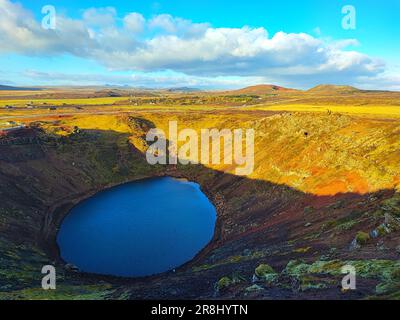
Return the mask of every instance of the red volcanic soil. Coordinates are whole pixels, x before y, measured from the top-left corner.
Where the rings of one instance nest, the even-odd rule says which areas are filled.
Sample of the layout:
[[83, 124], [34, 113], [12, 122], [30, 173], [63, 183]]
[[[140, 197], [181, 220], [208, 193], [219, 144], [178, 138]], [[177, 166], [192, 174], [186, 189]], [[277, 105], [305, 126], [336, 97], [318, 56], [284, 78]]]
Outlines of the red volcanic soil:
[[299, 90], [292, 89], [274, 85], [265, 84], [263, 85], [259, 85], [247, 87], [239, 90], [230, 91], [231, 94], [239, 94], [258, 95], [265, 95], [274, 93], [289, 92], [295, 92]]

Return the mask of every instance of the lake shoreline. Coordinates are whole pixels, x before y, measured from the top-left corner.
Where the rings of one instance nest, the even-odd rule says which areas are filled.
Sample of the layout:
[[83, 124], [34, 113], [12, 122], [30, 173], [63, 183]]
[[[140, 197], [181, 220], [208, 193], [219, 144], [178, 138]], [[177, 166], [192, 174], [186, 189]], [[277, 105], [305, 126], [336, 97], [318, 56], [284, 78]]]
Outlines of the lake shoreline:
[[114, 183], [93, 189], [83, 193], [69, 196], [49, 207], [46, 213], [38, 242], [53, 263], [58, 267], [62, 267], [63, 271], [67, 271], [68, 262], [63, 260], [57, 240], [57, 235], [64, 220], [71, 210], [82, 202], [89, 199], [97, 194], [111, 189], [117, 187], [132, 183], [161, 178], [171, 178], [195, 183], [200, 186], [200, 191], [204, 194], [215, 209], [216, 213], [216, 220], [212, 239], [206, 246], [195, 255], [195, 257], [184, 264], [176, 268], [174, 272], [171, 270], [155, 275], [140, 277], [127, 277], [81, 272], [73, 272], [73, 276], [83, 279], [95, 281], [106, 281], [117, 284], [130, 282], [131, 283], [136, 283], [144, 280], [164, 278], [171, 274], [181, 271], [186, 271], [193, 267], [211, 251], [217, 247], [222, 237], [222, 223], [221, 218], [223, 209], [221, 205], [211, 193], [206, 186], [202, 185], [193, 178], [177, 172], [168, 172], [154, 175], [138, 177], [133, 179], [129, 179], [120, 183]]

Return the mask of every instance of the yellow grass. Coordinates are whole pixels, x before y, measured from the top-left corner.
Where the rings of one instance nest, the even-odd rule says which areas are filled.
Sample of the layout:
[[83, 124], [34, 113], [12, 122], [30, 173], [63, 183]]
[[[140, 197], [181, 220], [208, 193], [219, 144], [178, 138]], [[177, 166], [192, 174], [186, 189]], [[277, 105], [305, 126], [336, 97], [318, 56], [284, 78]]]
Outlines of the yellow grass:
[[98, 116], [88, 116], [76, 117], [72, 119], [67, 119], [63, 122], [68, 125], [78, 126], [80, 129], [103, 130], [107, 130], [122, 133], [126, 133], [130, 131], [129, 127], [126, 123], [122, 121], [116, 116], [96, 115]]
[[0, 107], [4, 107], [6, 105], [20, 106], [24, 106], [28, 103], [32, 102], [35, 106], [36, 105], [42, 106], [44, 102], [45, 103], [50, 106], [52, 105], [56, 106], [60, 106], [64, 104], [69, 105], [109, 105], [121, 101], [127, 100], [127, 97], [104, 97], [102, 98], [78, 99], [22, 99], [4, 100], [0, 100]]
[[305, 112], [311, 112], [328, 113], [328, 111], [335, 113], [339, 113], [357, 115], [368, 115], [383, 116], [400, 117], [400, 106], [336, 106], [323, 106], [301, 105], [280, 105], [276, 106], [265, 106], [255, 108], [261, 110], [282, 111]]
[[228, 109], [230, 107], [212, 106], [198, 106], [194, 105], [190, 106], [154, 105], [143, 105], [139, 106], [125, 105], [111, 105], [107, 104], [101, 105], [97, 105], [93, 103], [89, 104], [87, 103], [92, 99], [87, 99], [85, 103], [79, 105], [83, 108], [79, 110], [71, 106], [62, 106], [55, 110], [48, 110], [48, 107], [52, 105], [48, 103], [48, 106], [34, 109], [19, 108], [8, 110], [9, 109], [0, 108], [0, 121], [7, 120], [29, 119], [41, 117], [83, 115], [108, 114], [114, 114], [126, 112], [139, 112], [146, 111], [169, 112], [182, 112], [205, 111], [211, 111], [224, 109]]

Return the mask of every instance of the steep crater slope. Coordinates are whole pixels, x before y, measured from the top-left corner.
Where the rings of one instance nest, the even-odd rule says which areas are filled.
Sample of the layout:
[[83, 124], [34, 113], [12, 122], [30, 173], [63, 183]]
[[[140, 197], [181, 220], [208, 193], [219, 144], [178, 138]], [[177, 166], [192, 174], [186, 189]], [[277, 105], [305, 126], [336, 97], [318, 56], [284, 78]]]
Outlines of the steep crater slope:
[[[87, 116], [67, 117], [56, 121], [45, 120], [31, 125], [36, 138], [27, 144], [1, 144], [0, 189], [0, 293], [0, 298], [136, 299], [159, 298], [301, 298], [358, 298], [373, 296], [397, 297], [399, 290], [398, 268], [400, 199], [397, 192], [400, 179], [399, 122], [358, 119], [339, 115], [286, 114], [272, 115], [263, 112], [231, 113], [222, 111], [217, 113], [183, 114], [146, 113], [115, 116]], [[55, 236], [61, 220], [73, 205], [104, 188], [141, 178], [163, 175], [182, 177], [198, 182], [217, 208], [219, 220], [213, 242], [190, 263], [175, 272], [145, 279], [121, 279], [81, 274], [72, 270], [59, 259]], [[170, 119], [176, 119], [180, 126], [198, 130], [202, 128], [254, 128], [256, 132], [256, 165], [254, 173], [249, 177], [234, 176], [234, 166], [207, 167], [203, 166], [152, 167], [146, 163], [143, 153], [146, 148], [145, 133], [152, 127], [167, 129]], [[360, 276], [359, 291], [344, 293], [338, 289], [341, 279], [341, 266], [350, 263], [356, 266]], [[58, 290], [45, 293], [40, 287], [42, 265], [57, 264]]]

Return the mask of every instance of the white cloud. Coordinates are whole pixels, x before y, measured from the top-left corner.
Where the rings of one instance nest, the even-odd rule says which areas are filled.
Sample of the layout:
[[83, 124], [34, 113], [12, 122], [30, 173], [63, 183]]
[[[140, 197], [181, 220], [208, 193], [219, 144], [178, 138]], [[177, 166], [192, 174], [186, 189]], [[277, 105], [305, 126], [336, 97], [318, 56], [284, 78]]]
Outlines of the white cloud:
[[57, 18], [57, 30], [46, 30], [41, 27], [41, 23], [35, 20], [31, 12], [24, 9], [21, 5], [13, 3], [7, 0], [0, 0], [0, 53], [13, 53], [29, 55], [49, 55], [69, 53], [76, 55], [86, 51], [94, 45], [89, 33], [88, 28], [83, 21], [74, 20], [59, 16]]
[[143, 31], [144, 29], [146, 20], [145, 19], [142, 14], [136, 13], [130, 13], [124, 17], [124, 25], [127, 30], [132, 32], [135, 33], [139, 33]]
[[291, 33], [279, 32], [270, 36], [266, 29], [245, 27], [239, 28], [215, 28], [206, 23], [198, 23], [164, 14], [155, 16], [147, 21], [140, 13], [131, 13], [122, 18], [123, 24], [119, 24], [116, 10], [112, 8], [89, 9], [84, 12], [81, 19], [73, 19], [63, 16], [57, 16], [57, 30], [43, 30], [40, 22], [35, 20], [32, 14], [21, 6], [6, 0], [0, 0], [0, 53], [12, 53], [43, 56], [70, 54], [79, 57], [94, 60], [112, 70], [152, 73], [169, 70], [195, 78], [216, 77], [257, 77], [301, 87], [309, 86], [325, 82], [333, 82], [353, 84], [360, 79], [375, 79], [385, 71], [385, 63], [353, 49], [358, 43], [354, 38], [335, 41], [317, 38], [305, 33]]
[[161, 14], [154, 17], [150, 20], [148, 24], [150, 29], [160, 29], [168, 34], [176, 34], [184, 38], [189, 37], [195, 37], [204, 34], [204, 32], [211, 26], [207, 23], [194, 23], [189, 20], [174, 17], [168, 14]]
[[172, 16], [166, 14], [162, 14], [155, 17], [150, 21], [149, 26], [152, 28], [160, 28], [170, 33], [174, 33], [177, 31], [176, 26], [176, 24]]
[[89, 26], [95, 26], [100, 27], [111, 26], [115, 23], [116, 13], [117, 15], [115, 8], [111, 7], [107, 7], [105, 8], [91, 8], [84, 11], [83, 15], [83, 19], [86, 25]]
[[107, 84], [114, 85], [129, 85], [135, 87], [162, 88], [172, 88], [181, 86], [206, 89], [219, 88], [239, 88], [243, 86], [251, 85], [264, 82], [266, 80], [261, 77], [214, 77], [216, 78], [189, 76], [181, 73], [169, 72], [146, 73], [124, 74], [107, 73], [107, 72], [94, 74], [90, 73], [83, 73], [77, 74], [73, 73], [53, 72], [45, 72], [34, 70], [26, 70], [23, 75], [27, 78], [34, 80], [35, 83], [39, 83], [43, 85], [75, 85], [76, 83], [88, 85], [103, 85]]

